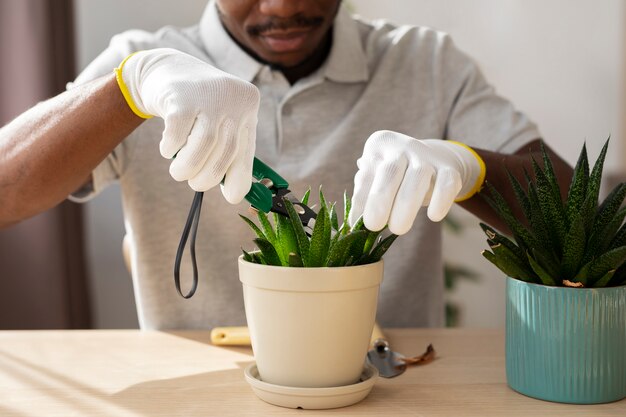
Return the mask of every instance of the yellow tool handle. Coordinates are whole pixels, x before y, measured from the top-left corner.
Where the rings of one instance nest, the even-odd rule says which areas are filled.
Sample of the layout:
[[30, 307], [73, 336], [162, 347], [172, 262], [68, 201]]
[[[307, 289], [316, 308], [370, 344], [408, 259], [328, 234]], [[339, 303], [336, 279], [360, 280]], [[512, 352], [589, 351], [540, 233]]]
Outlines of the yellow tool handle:
[[[232, 327], [217, 327], [212, 329], [210, 336], [212, 344], [220, 346], [249, 346], [251, 343], [248, 328], [244, 326], [236, 326]], [[378, 324], [375, 322], [370, 342], [372, 343], [379, 338], [385, 338]]]

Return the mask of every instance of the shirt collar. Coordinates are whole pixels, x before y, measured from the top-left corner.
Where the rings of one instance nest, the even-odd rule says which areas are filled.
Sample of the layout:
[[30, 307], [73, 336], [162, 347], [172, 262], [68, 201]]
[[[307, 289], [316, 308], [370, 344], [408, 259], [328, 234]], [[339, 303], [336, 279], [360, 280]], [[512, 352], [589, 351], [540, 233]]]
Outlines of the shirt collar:
[[[329, 55], [321, 70], [328, 79], [338, 82], [359, 82], [368, 80], [368, 71], [367, 62], [356, 22], [350, 15], [342, 4], [333, 26], [333, 44]], [[223, 26], [219, 17], [215, 1], [211, 0], [207, 6], [200, 22], [200, 35], [208, 54], [218, 68], [251, 83], [264, 65], [249, 55], [232, 39]]]

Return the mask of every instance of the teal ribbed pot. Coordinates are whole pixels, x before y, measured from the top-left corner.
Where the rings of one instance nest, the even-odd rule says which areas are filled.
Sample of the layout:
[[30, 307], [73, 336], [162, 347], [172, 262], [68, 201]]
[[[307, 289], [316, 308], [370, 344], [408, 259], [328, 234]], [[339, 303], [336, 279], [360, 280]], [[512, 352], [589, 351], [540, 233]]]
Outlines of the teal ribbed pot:
[[581, 288], [553, 287], [527, 283], [508, 277], [507, 282], [506, 323], [506, 366], [507, 382], [512, 389], [528, 396], [550, 401], [581, 404], [606, 403], [626, 398], [626, 286], [602, 288]]

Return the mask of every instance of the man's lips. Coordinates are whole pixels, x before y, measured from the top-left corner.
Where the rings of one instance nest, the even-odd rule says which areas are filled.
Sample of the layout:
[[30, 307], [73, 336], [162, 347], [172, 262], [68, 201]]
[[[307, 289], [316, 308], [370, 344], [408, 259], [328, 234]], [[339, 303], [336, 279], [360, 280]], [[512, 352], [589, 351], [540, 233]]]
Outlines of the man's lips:
[[272, 51], [279, 53], [292, 52], [301, 48], [313, 29], [304, 29], [306, 30], [300, 29], [294, 30], [272, 30], [261, 33], [259, 37]]

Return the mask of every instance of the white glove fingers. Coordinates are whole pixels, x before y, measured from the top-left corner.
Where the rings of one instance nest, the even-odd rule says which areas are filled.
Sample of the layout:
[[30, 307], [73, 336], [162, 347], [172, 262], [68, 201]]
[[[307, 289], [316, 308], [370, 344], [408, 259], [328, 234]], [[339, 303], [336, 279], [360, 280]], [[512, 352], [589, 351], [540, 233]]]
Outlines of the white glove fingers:
[[164, 120], [165, 126], [160, 144], [160, 152], [163, 157], [167, 159], [173, 158], [177, 153], [186, 143], [191, 131], [194, 126], [195, 118], [180, 114], [172, 114], [165, 117]]
[[363, 214], [363, 213], [374, 178], [375, 170], [375, 165], [369, 161], [361, 157], [357, 162], [359, 169], [354, 178], [354, 188], [351, 203], [351, 209], [349, 215], [348, 222], [350, 226], [353, 226]]
[[223, 180], [227, 170], [234, 158], [236, 154], [238, 146], [235, 136], [235, 125], [232, 119], [226, 119], [220, 126], [218, 135], [213, 148], [198, 173], [188, 180], [190, 187], [196, 191], [205, 191], [217, 185]]
[[430, 203], [427, 212], [429, 218], [433, 221], [437, 222], [442, 220], [447, 214], [451, 208], [457, 195], [461, 189], [463, 184], [461, 176], [458, 171], [451, 169], [440, 169], [437, 173]]
[[238, 134], [239, 137], [237, 141], [240, 145], [236, 156], [226, 173], [222, 188], [222, 192], [226, 200], [232, 204], [236, 204], [242, 201], [251, 188], [252, 182], [252, 167], [255, 154], [256, 144], [256, 134], [257, 118], [255, 114], [243, 123]]
[[387, 225], [392, 208], [399, 188], [406, 171], [407, 165], [406, 159], [384, 162], [377, 167], [375, 177], [370, 190], [364, 210], [363, 215], [364, 224], [366, 228], [373, 231], [377, 231], [382, 229]]
[[180, 181], [188, 180], [198, 174], [205, 164], [216, 145], [216, 133], [213, 122], [205, 116], [198, 116], [190, 133], [186, 144], [179, 150], [170, 166], [170, 174], [175, 180]]
[[434, 169], [429, 165], [425, 165], [418, 167], [409, 167], [400, 186], [390, 217], [388, 225], [390, 232], [399, 235], [405, 234], [410, 230], [423, 203], [425, 197], [431, 186], [431, 181], [434, 174]]

